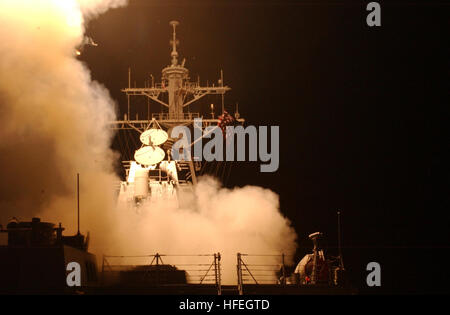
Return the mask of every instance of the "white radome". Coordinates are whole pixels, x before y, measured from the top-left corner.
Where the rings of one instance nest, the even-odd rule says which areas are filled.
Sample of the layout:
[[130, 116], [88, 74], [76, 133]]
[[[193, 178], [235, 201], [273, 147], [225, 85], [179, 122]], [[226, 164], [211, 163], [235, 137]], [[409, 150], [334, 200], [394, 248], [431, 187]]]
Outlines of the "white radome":
[[134, 159], [139, 163], [143, 165], [152, 165], [156, 164], [160, 162], [164, 159], [165, 155], [164, 151], [159, 147], [147, 146], [145, 146], [140, 149], [136, 151], [134, 155]]
[[[160, 145], [167, 141], [168, 137], [168, 135], [164, 130], [160, 129], [151, 129], [144, 131], [140, 136], [140, 140], [143, 144], [148, 145], [156, 145], [154, 146]], [[151, 144], [150, 142], [151, 139]]]

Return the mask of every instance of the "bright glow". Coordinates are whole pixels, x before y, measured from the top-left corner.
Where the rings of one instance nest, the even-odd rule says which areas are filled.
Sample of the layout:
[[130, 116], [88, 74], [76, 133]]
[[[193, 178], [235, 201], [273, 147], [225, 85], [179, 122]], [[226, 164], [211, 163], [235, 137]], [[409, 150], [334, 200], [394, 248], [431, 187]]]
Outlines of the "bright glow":
[[80, 10], [80, 7], [76, 0], [63, 0], [65, 1], [57, 0], [53, 0], [51, 1], [55, 6], [55, 7], [59, 8], [66, 18], [67, 25], [70, 27], [80, 28], [81, 29], [83, 23], [83, 19], [82, 14]]
[[[108, 239], [103, 239], [112, 225], [111, 213], [115, 205], [114, 182], [118, 181], [113, 166], [116, 156], [109, 148], [113, 133], [108, 127], [108, 122], [115, 119], [114, 104], [105, 88], [91, 79], [89, 71], [84, 64], [76, 59], [78, 46], [82, 44], [84, 36], [84, 22], [107, 10], [111, 1], [41, 0], [0, 0], [0, 109], [0, 163], [9, 166], [2, 171], [1, 185], [4, 197], [1, 206], [0, 221], [6, 222], [12, 215], [28, 221], [32, 217], [39, 216], [50, 222], [63, 222], [68, 234], [74, 232], [75, 212], [67, 210], [72, 208], [76, 198], [75, 174], [80, 173], [80, 190], [83, 202], [81, 225], [85, 233], [88, 229], [93, 235], [91, 250], [100, 255], [108, 246]], [[11, 154], [21, 155], [21, 159], [13, 158]]]
[[[229, 190], [210, 179], [200, 179], [194, 192], [181, 193], [184, 201], [179, 208], [176, 202], [142, 206], [142, 215], [124, 205], [122, 209], [117, 209], [115, 190], [118, 179], [113, 169], [118, 156], [110, 148], [113, 134], [109, 126], [110, 121], [115, 119], [115, 104], [104, 87], [91, 79], [89, 69], [76, 58], [76, 49], [84, 39], [83, 14], [92, 17], [124, 1], [102, 0], [0, 0], [0, 153], [0, 165], [7, 165], [1, 173], [2, 191], [0, 218], [3, 222], [14, 216], [27, 219], [37, 216], [49, 222], [63, 222], [67, 235], [76, 232], [76, 210], [76, 174], [80, 172], [81, 222], [82, 232], [90, 231], [92, 238], [90, 250], [100, 257], [104, 254], [151, 254], [158, 252], [169, 254], [198, 254], [219, 252], [223, 253], [224, 281], [235, 282], [235, 252], [270, 253], [284, 251], [287, 255], [295, 250], [295, 232], [279, 211], [278, 195], [260, 187], [246, 187]], [[127, 180], [132, 181], [132, 173]]]

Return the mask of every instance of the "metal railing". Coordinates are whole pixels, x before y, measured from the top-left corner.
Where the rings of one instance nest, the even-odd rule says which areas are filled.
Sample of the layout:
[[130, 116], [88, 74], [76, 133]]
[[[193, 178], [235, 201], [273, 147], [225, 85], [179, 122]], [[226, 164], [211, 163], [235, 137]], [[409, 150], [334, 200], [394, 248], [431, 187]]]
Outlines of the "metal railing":
[[[241, 296], [243, 293], [243, 286], [246, 284], [271, 284], [286, 285], [286, 258], [291, 255], [280, 254], [276, 255], [254, 255], [237, 253], [237, 273], [238, 291]], [[244, 262], [243, 256], [248, 261]]]
[[[104, 255], [102, 265], [102, 284], [106, 273], [111, 272], [119, 272], [129, 270], [134, 267], [143, 266], [155, 266], [170, 265], [171, 267], [175, 267], [180, 271], [184, 271], [186, 276], [186, 282], [189, 284], [213, 284], [216, 286], [218, 295], [221, 295], [222, 290], [221, 285], [221, 253], [193, 255], [166, 255], [157, 253], [153, 255], [121, 256]], [[118, 260], [122, 263], [111, 264], [113, 260]], [[123, 264], [124, 260], [128, 260], [128, 264]], [[143, 277], [147, 277], [147, 272], [145, 272]]]
[[172, 119], [185, 120], [191, 120], [195, 118], [200, 118], [200, 114], [198, 113], [197, 113], [186, 112], [177, 114], [161, 113], [153, 113], [151, 117], [157, 120], [168, 120]]

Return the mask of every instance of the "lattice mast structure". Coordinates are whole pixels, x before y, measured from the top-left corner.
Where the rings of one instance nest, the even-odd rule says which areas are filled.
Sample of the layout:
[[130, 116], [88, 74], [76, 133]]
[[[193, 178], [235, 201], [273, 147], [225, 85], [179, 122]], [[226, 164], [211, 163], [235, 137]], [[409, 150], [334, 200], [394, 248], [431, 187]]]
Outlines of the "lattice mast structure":
[[[170, 138], [170, 128], [177, 126], [194, 126], [195, 118], [202, 118], [202, 124], [195, 123], [195, 128], [201, 128], [203, 133], [205, 128], [211, 125], [217, 126], [219, 119], [214, 116], [214, 107], [211, 103], [211, 115], [206, 118], [197, 113], [189, 112], [189, 106], [207, 95], [221, 95], [222, 103], [221, 109], [224, 114], [224, 94], [231, 89], [224, 84], [222, 71], [217, 85], [211, 85], [202, 86], [199, 81], [195, 82], [190, 81], [189, 71], [185, 66], [185, 59], [180, 63], [177, 48], [179, 44], [176, 31], [179, 22], [171, 20], [170, 25], [172, 29], [170, 64], [162, 69], [160, 82], [155, 84], [153, 75], [151, 84], [146, 84], [143, 88], [131, 87], [131, 70], [128, 74], [128, 87], [121, 90], [127, 95], [128, 105], [127, 112], [122, 119], [111, 122], [112, 129], [119, 130], [136, 130], [140, 135], [140, 140], [154, 131], [150, 129], [166, 129], [169, 137], [161, 146], [166, 153], [164, 161], [158, 162], [151, 162], [143, 164], [136, 159], [136, 154], [144, 153], [144, 160], [154, 160], [155, 152], [160, 150], [147, 141], [134, 155], [135, 160], [123, 161], [127, 180], [120, 183], [120, 191], [119, 195], [128, 198], [132, 196], [140, 200], [142, 196], [155, 196], [159, 194], [153, 192], [172, 187], [176, 190], [191, 183], [196, 184], [196, 171], [204, 171], [203, 167], [208, 162], [194, 161], [172, 161], [170, 157], [170, 147], [176, 139]], [[133, 96], [144, 96], [150, 101], [158, 103], [168, 109], [163, 112], [149, 114], [147, 119], [131, 119], [130, 110], [131, 104], [129, 99]], [[222, 167], [222, 177], [228, 167], [230, 171], [232, 163], [218, 162], [215, 166], [216, 176]], [[245, 121], [240, 117], [237, 107], [234, 114], [236, 122], [241, 124]]]
[[[177, 21], [170, 21], [173, 31], [170, 43], [172, 49], [171, 54], [171, 64], [163, 69], [160, 83], [156, 83], [152, 79], [152, 84], [144, 88], [131, 87], [130, 70], [129, 73], [129, 83], [128, 87], [121, 90], [127, 95], [128, 101], [128, 111], [123, 120], [118, 120], [113, 123], [113, 129], [135, 129], [140, 132], [144, 131], [150, 122], [150, 119], [130, 119], [130, 96], [144, 96], [153, 101], [167, 108], [167, 112], [161, 113], [153, 113], [151, 117], [159, 122], [162, 126], [169, 127], [177, 125], [188, 125], [193, 122], [194, 118], [199, 118], [200, 114], [187, 111], [186, 107], [192, 104], [207, 95], [222, 95], [222, 100], [221, 109], [223, 114], [224, 108], [224, 94], [232, 88], [223, 84], [223, 70], [217, 85], [207, 86], [201, 86], [199, 81], [195, 82], [190, 81], [189, 71], [185, 66], [185, 59], [179, 64], [179, 55], [177, 49], [179, 42], [176, 35], [176, 28], [180, 23]], [[218, 122], [213, 113], [214, 109], [211, 107], [212, 117], [207, 119], [203, 118], [203, 127], [213, 124]], [[240, 118], [237, 109], [235, 115], [239, 122], [244, 122], [244, 119]], [[168, 102], [161, 100], [164, 94], [168, 95]]]

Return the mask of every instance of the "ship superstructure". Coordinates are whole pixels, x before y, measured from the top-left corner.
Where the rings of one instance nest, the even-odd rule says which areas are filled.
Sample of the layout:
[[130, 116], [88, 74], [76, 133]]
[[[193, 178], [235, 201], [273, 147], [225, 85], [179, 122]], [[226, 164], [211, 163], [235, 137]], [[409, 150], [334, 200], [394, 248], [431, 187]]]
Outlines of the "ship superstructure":
[[[171, 47], [171, 63], [162, 70], [161, 81], [155, 84], [153, 76], [151, 84], [142, 88], [131, 87], [131, 75], [129, 70], [128, 87], [122, 90], [127, 96], [128, 104], [127, 112], [123, 116], [123, 120], [112, 121], [112, 128], [119, 131], [130, 131], [139, 133], [140, 147], [135, 147], [134, 159], [122, 162], [125, 169], [126, 180], [120, 182], [119, 200], [139, 204], [143, 199], [158, 200], [162, 198], [176, 199], [178, 189], [189, 189], [197, 182], [197, 174], [202, 168], [206, 162], [200, 161], [193, 157], [189, 159], [174, 160], [171, 156], [171, 149], [177, 138], [170, 138], [172, 129], [176, 126], [186, 126], [201, 129], [201, 135], [207, 126], [217, 126], [226, 111], [224, 104], [224, 94], [231, 89], [224, 84], [222, 70], [217, 84], [202, 86], [199, 81], [194, 82], [190, 81], [189, 71], [185, 66], [185, 58], [180, 63], [177, 48], [179, 43], [176, 34], [177, 21], [171, 21], [172, 32]], [[133, 96], [145, 96], [149, 101], [161, 104], [166, 111], [158, 113], [154, 113], [146, 119], [130, 119], [131, 104], [129, 99]], [[207, 95], [220, 95], [222, 100], [221, 109], [222, 116], [214, 117], [214, 105], [211, 103], [211, 117], [205, 117], [199, 112], [190, 112], [191, 105]], [[242, 124], [245, 120], [240, 117], [237, 108], [233, 118], [234, 123]], [[194, 142], [200, 140], [194, 138]], [[197, 121], [200, 117], [201, 123]]]
[[86, 237], [80, 233], [70, 236], [63, 236], [64, 229], [61, 224], [57, 225], [49, 222], [42, 222], [40, 218], [34, 218], [27, 222], [12, 218], [4, 230], [0, 224], [0, 235], [7, 235], [7, 242], [0, 245], [0, 294], [35, 293], [50, 293], [54, 294], [73, 293], [78, 287], [68, 287], [66, 280], [69, 272], [66, 266], [71, 263], [77, 263], [80, 269], [80, 284], [83, 288], [97, 286], [99, 281], [96, 256], [88, 251], [89, 233]]

